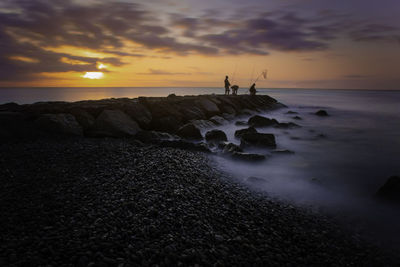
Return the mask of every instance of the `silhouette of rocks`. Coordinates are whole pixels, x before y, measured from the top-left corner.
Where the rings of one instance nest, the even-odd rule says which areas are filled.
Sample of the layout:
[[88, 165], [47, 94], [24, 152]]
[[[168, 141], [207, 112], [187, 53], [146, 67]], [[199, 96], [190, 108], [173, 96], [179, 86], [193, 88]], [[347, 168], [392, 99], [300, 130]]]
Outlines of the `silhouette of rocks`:
[[318, 110], [315, 114], [315, 115], [320, 116], [329, 116], [327, 112], [328, 111], [322, 110]]
[[71, 135], [76, 135], [78, 136], [83, 134], [82, 128], [76, 120], [73, 115], [69, 114], [59, 113], [61, 114], [46, 114], [40, 115], [36, 121], [35, 119], [35, 124], [39, 129], [47, 132], [52, 134]]
[[292, 122], [287, 122], [289, 123], [279, 123], [273, 127], [276, 127], [274, 128], [286, 129], [293, 128], [297, 128], [301, 127], [301, 126], [297, 124]]
[[400, 177], [398, 176], [392, 176], [388, 178], [388, 179], [385, 183], [378, 191], [376, 195], [381, 199], [387, 201], [394, 202], [392, 203], [400, 204]]
[[77, 121], [84, 130], [88, 130], [89, 129], [93, 126], [95, 122], [95, 118], [88, 112], [87, 111], [80, 108], [76, 108], [72, 110], [71, 111], [71, 115], [72, 113], [75, 117]]
[[271, 153], [278, 154], [293, 154], [296, 152], [289, 150], [285, 149], [287, 150], [272, 150]]
[[207, 116], [212, 116], [216, 115], [221, 114], [221, 112], [217, 105], [215, 103], [208, 99], [204, 98], [200, 98], [200, 99], [196, 101], [196, 104], [205, 112]]
[[143, 105], [139, 103], [134, 102], [130, 102], [122, 106], [122, 110], [130, 117], [135, 121], [138, 123], [141, 128], [148, 129], [152, 120], [152, 115], [150, 111]]
[[203, 136], [202, 136], [200, 131], [196, 126], [191, 123], [186, 124], [177, 130], [177, 135], [179, 136], [188, 139], [200, 140], [203, 139]]
[[254, 127], [263, 127], [272, 126], [278, 124], [278, 121], [274, 119], [270, 119], [259, 115], [256, 115], [249, 118], [248, 123], [248, 125], [250, 125]]
[[299, 116], [294, 116], [293, 119], [300, 120], [301, 120], [303, 119]]
[[218, 143], [225, 141], [227, 141], [227, 137], [225, 133], [223, 131], [219, 130], [211, 130], [206, 133], [205, 138], [207, 142]]
[[243, 134], [250, 133], [257, 133], [257, 131], [255, 127], [251, 126], [251, 127], [243, 129], [237, 130], [236, 130], [234, 135], [235, 135], [236, 138], [240, 138]]
[[275, 148], [276, 146], [275, 137], [273, 134], [265, 133], [246, 133], [241, 136], [241, 143], [240, 145], [242, 148], [245, 147], [253, 146], [258, 147], [262, 147]]
[[119, 137], [134, 136], [137, 132], [141, 130], [138, 124], [127, 115], [123, 112], [119, 110], [105, 110], [97, 117], [93, 127], [90, 132], [91, 136], [101, 137], [105, 136], [112, 137]]
[[243, 151], [238, 145], [231, 143], [227, 143], [229, 144], [224, 144], [222, 148], [222, 152], [225, 154], [231, 154], [235, 152], [243, 152]]
[[298, 112], [292, 111], [290, 110], [285, 113], [286, 114], [298, 114]]

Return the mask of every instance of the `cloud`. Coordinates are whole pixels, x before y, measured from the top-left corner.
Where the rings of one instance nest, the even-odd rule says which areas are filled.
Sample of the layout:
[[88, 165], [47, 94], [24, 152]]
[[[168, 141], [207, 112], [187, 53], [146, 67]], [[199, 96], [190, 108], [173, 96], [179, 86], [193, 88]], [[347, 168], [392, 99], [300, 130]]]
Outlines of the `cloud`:
[[383, 24], [368, 24], [364, 25], [361, 25], [355, 29], [350, 32], [350, 36], [354, 41], [361, 42], [371, 41], [375, 42], [377, 41], [382, 42], [380, 41], [391, 42], [399, 42], [400, 38], [400, 30], [399, 28]]
[[171, 72], [163, 70], [157, 69], [153, 69], [151, 68], [147, 71], [149, 72], [142, 73], [138, 73], [136, 74], [147, 75], [192, 75], [192, 73], [178, 72]]

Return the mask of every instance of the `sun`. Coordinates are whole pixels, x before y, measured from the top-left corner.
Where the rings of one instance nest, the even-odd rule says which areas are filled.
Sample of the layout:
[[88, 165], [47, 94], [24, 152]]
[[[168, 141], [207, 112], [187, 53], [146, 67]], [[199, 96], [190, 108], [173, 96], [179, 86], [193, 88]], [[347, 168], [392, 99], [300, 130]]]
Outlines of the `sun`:
[[94, 79], [99, 79], [103, 78], [104, 74], [101, 72], [86, 72], [83, 76], [83, 78]]

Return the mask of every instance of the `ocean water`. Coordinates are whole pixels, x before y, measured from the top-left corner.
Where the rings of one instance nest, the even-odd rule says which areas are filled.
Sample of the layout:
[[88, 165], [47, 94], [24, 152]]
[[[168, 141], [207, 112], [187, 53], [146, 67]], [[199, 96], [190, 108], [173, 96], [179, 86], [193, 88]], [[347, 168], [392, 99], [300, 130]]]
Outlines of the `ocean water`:
[[[259, 89], [259, 94], [268, 94], [289, 107], [262, 114], [283, 122], [295, 122], [302, 128], [288, 129], [263, 128], [258, 131], [275, 134], [278, 148], [293, 150], [295, 154], [285, 155], [271, 154], [268, 149], [255, 150], [254, 152], [271, 155], [266, 161], [256, 164], [233, 161], [231, 159], [218, 156], [212, 158], [219, 168], [231, 174], [233, 178], [239, 180], [255, 190], [262, 191], [275, 198], [312, 209], [337, 215], [352, 224], [392, 244], [400, 245], [400, 211], [395, 207], [377, 202], [374, 196], [376, 192], [391, 175], [400, 175], [400, 91], [323, 90], [309, 89]], [[43, 101], [75, 101], [87, 99], [98, 99], [114, 97], [163, 96], [173, 93], [178, 95], [223, 94], [223, 88], [24, 88], [0, 88], [0, 103], [13, 102], [22, 104]], [[245, 127], [236, 126], [232, 123], [218, 127], [226, 132], [230, 142], [239, 143], [234, 137], [234, 131]], [[324, 109], [331, 115], [327, 117], [319, 117], [313, 114], [320, 109]], [[303, 119], [295, 120], [293, 114], [286, 114], [290, 109]], [[248, 116], [244, 116], [235, 120], [247, 120]]]

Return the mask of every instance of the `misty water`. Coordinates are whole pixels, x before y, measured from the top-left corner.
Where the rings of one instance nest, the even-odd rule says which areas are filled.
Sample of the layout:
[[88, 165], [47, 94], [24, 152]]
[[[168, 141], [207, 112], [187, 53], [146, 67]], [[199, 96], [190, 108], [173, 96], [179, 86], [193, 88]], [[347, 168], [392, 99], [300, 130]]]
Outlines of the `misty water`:
[[[274, 118], [281, 122], [295, 122], [303, 127], [288, 129], [263, 128], [258, 131], [275, 134], [278, 148], [293, 150], [295, 154], [273, 154], [265, 161], [255, 164], [240, 162], [222, 157], [213, 157], [218, 167], [231, 174], [233, 178], [244, 183], [254, 190], [262, 191], [275, 198], [305, 207], [335, 215], [367, 233], [400, 245], [400, 212], [398, 208], [377, 202], [374, 195], [390, 175], [400, 175], [400, 91], [320, 90], [302, 89], [261, 89], [258, 93], [270, 95], [289, 107], [262, 114], [270, 118]], [[22, 104], [40, 101], [75, 101], [89, 99], [98, 99], [114, 97], [163, 96], [173, 93], [178, 95], [219, 94], [223, 93], [223, 88], [0, 88], [0, 103], [15, 102]], [[232, 123], [218, 127], [227, 133], [230, 142], [239, 144], [239, 140], [234, 138], [234, 131], [246, 127], [236, 126]], [[319, 117], [313, 114], [320, 109], [324, 109], [331, 115], [327, 117]], [[270, 155], [270, 151], [263, 149], [254, 152]], [[247, 120], [249, 116], [244, 116], [235, 120]], [[303, 120], [294, 120], [295, 115], [300, 116]], [[286, 114], [290, 110], [299, 114]]]

